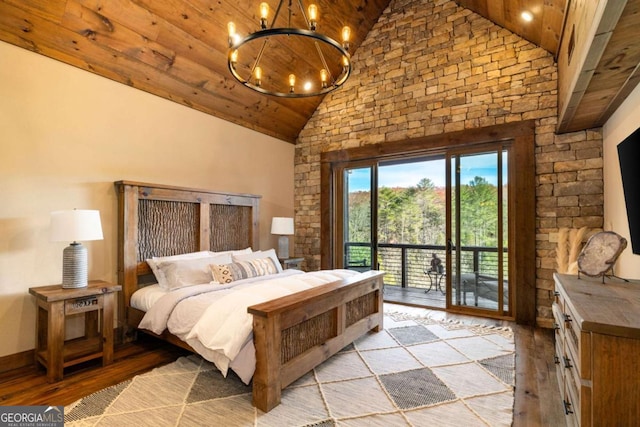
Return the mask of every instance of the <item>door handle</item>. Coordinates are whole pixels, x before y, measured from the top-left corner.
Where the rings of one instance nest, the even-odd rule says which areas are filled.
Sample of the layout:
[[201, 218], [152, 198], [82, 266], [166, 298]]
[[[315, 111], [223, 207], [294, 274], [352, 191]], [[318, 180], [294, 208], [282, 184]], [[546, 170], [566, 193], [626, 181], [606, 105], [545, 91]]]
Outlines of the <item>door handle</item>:
[[451, 240], [449, 239], [447, 242], [447, 252], [450, 253], [451, 253], [452, 250], [456, 250], [455, 246]]

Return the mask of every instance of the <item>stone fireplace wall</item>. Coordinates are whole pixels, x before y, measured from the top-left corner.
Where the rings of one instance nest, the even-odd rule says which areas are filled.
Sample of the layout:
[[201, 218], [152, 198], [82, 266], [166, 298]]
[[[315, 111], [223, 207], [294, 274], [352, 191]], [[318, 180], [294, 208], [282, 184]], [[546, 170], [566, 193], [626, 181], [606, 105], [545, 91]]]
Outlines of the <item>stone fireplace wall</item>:
[[326, 97], [299, 136], [295, 157], [295, 255], [304, 256], [306, 270], [317, 270], [320, 264], [320, 152], [406, 140], [419, 137], [532, 119], [536, 122], [536, 274], [537, 300], [530, 303], [536, 305], [538, 324], [550, 327], [556, 240], [559, 227], [600, 229], [603, 225], [602, 131], [598, 129], [559, 135], [554, 134], [557, 118], [557, 68], [552, 54], [449, 0], [393, 0], [353, 57], [353, 74], [343, 87]]

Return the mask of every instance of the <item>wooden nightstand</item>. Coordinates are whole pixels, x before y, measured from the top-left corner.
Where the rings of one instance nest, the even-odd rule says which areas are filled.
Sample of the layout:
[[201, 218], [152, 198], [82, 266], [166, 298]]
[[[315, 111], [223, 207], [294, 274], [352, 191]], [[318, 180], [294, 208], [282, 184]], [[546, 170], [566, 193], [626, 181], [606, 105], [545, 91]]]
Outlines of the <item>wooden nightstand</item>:
[[281, 263], [284, 270], [292, 268], [300, 268], [300, 265], [304, 259], [304, 258], [300, 257], [298, 258], [292, 258], [278, 259]]
[[[29, 289], [29, 293], [35, 296], [37, 301], [36, 336], [36, 361], [47, 368], [47, 379], [50, 383], [63, 379], [63, 368], [101, 357], [103, 366], [113, 362], [113, 329], [116, 292], [121, 290], [121, 286], [102, 281], [90, 281], [87, 287], [72, 289], [63, 289], [61, 285], [34, 287]], [[85, 329], [83, 337], [65, 341], [65, 316], [84, 313], [85, 321]]]

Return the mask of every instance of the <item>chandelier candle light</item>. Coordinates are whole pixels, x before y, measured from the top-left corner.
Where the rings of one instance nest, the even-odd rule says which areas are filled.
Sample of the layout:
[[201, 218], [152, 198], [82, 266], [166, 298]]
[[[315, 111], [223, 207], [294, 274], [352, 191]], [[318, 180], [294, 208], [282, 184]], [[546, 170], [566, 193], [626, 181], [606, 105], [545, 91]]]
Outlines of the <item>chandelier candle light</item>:
[[[294, 28], [291, 22], [292, 16], [297, 16], [293, 10], [294, 0], [288, 0], [288, 20], [287, 27], [274, 27], [283, 6], [284, 0], [280, 0], [270, 27], [268, 26], [270, 10], [268, 3], [264, 2], [259, 5], [261, 29], [242, 38], [236, 31], [236, 25], [232, 22], [228, 23], [229, 44], [228, 67], [234, 78], [247, 87], [260, 93], [279, 97], [296, 98], [323, 95], [340, 87], [347, 79], [351, 72], [351, 66], [349, 50], [350, 28], [345, 25], [342, 30], [342, 43], [316, 31], [320, 12], [316, 4], [310, 4], [306, 13], [301, 0], [296, 1], [307, 28]], [[268, 63], [289, 64], [293, 69], [284, 75], [274, 75], [273, 70], [262, 69], [261, 58], [272, 55]], [[313, 55], [314, 50], [318, 55]]]
[[79, 241], [102, 240], [103, 236], [99, 212], [98, 210], [75, 210], [57, 211], [51, 213], [51, 241], [72, 241], [72, 243], [63, 250], [63, 271], [62, 288], [81, 288], [88, 286], [87, 273], [87, 249]]

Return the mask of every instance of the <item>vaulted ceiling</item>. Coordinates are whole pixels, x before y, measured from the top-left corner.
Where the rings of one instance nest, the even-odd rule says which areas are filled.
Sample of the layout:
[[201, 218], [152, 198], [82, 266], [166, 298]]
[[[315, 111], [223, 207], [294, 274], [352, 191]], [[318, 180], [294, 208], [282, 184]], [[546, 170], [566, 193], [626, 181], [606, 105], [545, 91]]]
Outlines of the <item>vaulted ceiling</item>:
[[[227, 23], [234, 20], [239, 31], [246, 34], [259, 29], [258, 0], [0, 0], [0, 39], [108, 78], [148, 92], [271, 136], [293, 143], [321, 101], [322, 97], [288, 99], [262, 95], [244, 87], [232, 78], [227, 65], [228, 36]], [[460, 5], [476, 12], [556, 55], [559, 50], [567, 6], [572, 0], [454, 0]], [[391, 0], [316, 0], [320, 13], [318, 31], [338, 39], [342, 26], [349, 25], [352, 31], [350, 52], [356, 51]], [[270, 64], [265, 56], [265, 65], [280, 71], [274, 74], [287, 75], [286, 65], [277, 60]], [[534, 16], [531, 22], [523, 21], [520, 14], [526, 9]], [[606, 82], [607, 68], [591, 77]], [[585, 128], [597, 125], [595, 119], [579, 124]], [[626, 79], [618, 88], [625, 86], [638, 81]], [[625, 32], [635, 34], [635, 27], [627, 25]], [[275, 10], [278, 1], [269, 0], [270, 7]], [[603, 109], [611, 103], [603, 101]], [[620, 37], [624, 44], [629, 38]], [[640, 0], [628, 0], [634, 4]]]

